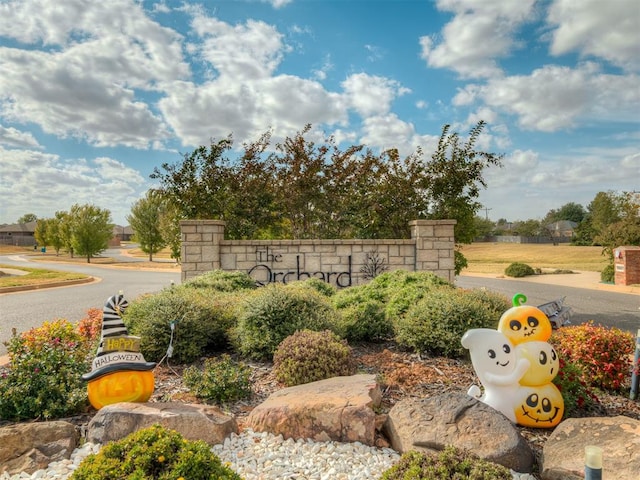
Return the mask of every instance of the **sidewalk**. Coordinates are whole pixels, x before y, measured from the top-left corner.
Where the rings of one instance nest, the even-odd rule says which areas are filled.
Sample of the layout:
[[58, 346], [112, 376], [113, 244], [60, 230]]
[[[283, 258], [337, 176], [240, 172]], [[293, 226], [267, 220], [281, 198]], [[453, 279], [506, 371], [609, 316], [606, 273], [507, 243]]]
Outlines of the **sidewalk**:
[[600, 282], [600, 272], [586, 272], [584, 271], [567, 274], [546, 274], [516, 278], [507, 277], [503, 274], [461, 273], [461, 276], [470, 276], [501, 279], [501, 278], [534, 283], [540, 283], [570, 287], [607, 291], [619, 293], [627, 293], [640, 295], [640, 285], [619, 285], [607, 284]]

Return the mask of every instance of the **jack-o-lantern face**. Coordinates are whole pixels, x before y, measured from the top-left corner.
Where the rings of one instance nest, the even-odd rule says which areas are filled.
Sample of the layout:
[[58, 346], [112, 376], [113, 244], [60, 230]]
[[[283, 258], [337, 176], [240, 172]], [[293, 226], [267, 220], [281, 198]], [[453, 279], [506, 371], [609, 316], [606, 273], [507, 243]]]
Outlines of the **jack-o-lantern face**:
[[561, 393], [553, 383], [549, 383], [544, 385], [532, 387], [524, 386], [519, 389], [518, 401], [515, 405], [514, 413], [518, 424], [526, 427], [543, 428], [552, 428], [559, 424], [562, 419], [564, 412], [564, 402]]
[[501, 317], [498, 326], [498, 330], [502, 332], [515, 346], [523, 342], [534, 341], [546, 342], [550, 338], [552, 331], [552, 326], [547, 316], [538, 308], [531, 306], [518, 306], [508, 309]]
[[154, 390], [155, 384], [154, 375], [152, 371], [123, 370], [109, 373], [90, 381], [87, 386], [89, 401], [94, 408], [99, 409], [107, 405], [122, 402], [146, 402], [151, 396]]
[[559, 368], [559, 358], [555, 349], [548, 342], [534, 341], [521, 343], [515, 347], [516, 355], [520, 358], [525, 358], [529, 361], [530, 366], [526, 373], [520, 380], [520, 385], [533, 386], [543, 385], [550, 382], [558, 374]]

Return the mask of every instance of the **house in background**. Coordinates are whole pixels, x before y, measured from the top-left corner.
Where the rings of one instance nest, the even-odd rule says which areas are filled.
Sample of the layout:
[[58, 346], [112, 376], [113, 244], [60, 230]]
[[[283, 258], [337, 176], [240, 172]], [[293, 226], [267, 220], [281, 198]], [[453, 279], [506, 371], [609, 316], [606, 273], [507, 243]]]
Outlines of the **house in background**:
[[35, 246], [37, 243], [34, 236], [37, 221], [27, 222], [29, 223], [6, 225], [0, 227], [0, 244], [19, 246]]
[[553, 239], [559, 241], [570, 241], [574, 235], [575, 230], [578, 226], [578, 223], [572, 221], [566, 220], [557, 221], [550, 224], [546, 225], [546, 228], [550, 234]]
[[123, 242], [128, 242], [132, 240], [134, 232], [130, 226], [126, 226], [114, 225], [113, 232], [113, 237], [109, 242], [109, 246], [119, 246]]

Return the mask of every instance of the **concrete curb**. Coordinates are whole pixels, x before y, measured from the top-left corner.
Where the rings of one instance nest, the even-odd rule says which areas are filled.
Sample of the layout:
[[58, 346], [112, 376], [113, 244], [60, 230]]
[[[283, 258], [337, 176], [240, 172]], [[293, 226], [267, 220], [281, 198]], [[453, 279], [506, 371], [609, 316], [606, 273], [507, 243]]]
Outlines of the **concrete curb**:
[[0, 294], [1, 294], [43, 289], [50, 288], [71, 286], [84, 284], [99, 281], [99, 279], [95, 277], [86, 277], [88, 278], [81, 279], [62, 281], [53, 282], [34, 285], [17, 286], [9, 287], [4, 287], [0, 288]]

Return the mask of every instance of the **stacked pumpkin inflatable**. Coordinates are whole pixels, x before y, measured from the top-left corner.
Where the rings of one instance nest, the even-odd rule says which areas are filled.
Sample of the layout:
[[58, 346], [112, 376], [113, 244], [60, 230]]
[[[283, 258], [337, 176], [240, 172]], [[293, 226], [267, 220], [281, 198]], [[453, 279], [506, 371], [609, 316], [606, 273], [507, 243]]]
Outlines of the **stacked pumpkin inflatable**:
[[475, 329], [467, 331], [462, 338], [462, 345], [470, 351], [473, 366], [484, 389], [484, 393], [475, 385], [469, 389], [468, 394], [486, 403], [502, 413], [513, 422], [527, 427], [546, 428], [555, 427], [561, 420], [564, 413], [564, 403], [561, 393], [552, 381], [559, 371], [559, 358], [556, 351], [548, 342], [552, 332], [552, 326], [547, 316], [538, 308], [522, 304], [527, 301], [524, 295], [516, 294], [513, 299], [513, 306], [501, 316], [497, 330], [487, 329]]

